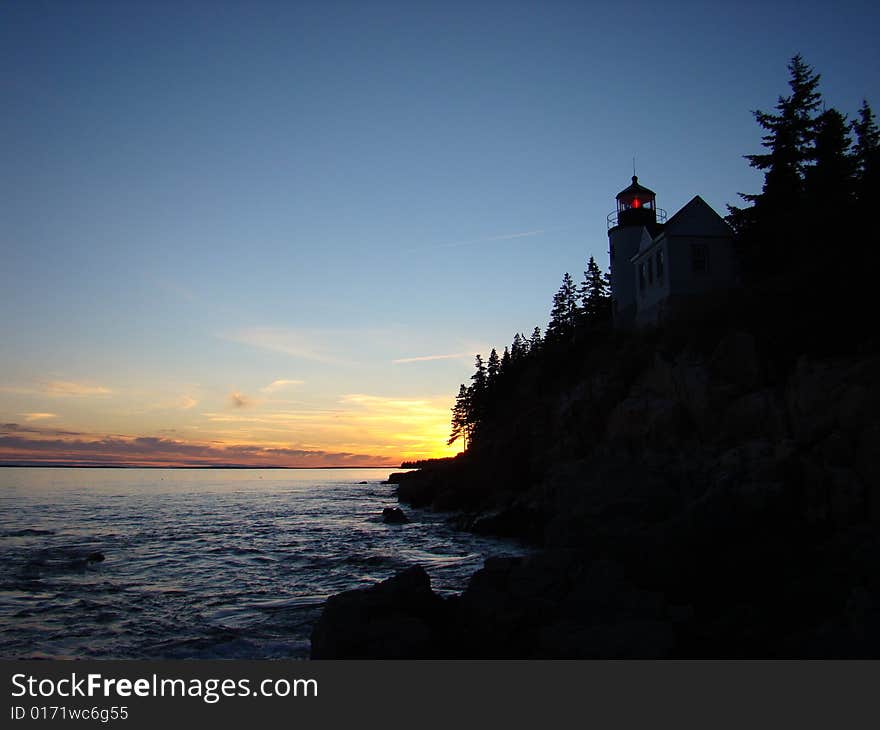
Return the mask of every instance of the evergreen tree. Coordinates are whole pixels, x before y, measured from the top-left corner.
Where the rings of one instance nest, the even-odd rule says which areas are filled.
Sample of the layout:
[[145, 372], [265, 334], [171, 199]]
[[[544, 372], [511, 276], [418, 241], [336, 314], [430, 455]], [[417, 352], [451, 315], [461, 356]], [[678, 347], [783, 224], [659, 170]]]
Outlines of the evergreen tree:
[[816, 113], [822, 102], [818, 88], [820, 76], [796, 54], [788, 65], [790, 95], [779, 97], [773, 114], [757, 110], [753, 112], [757, 122], [767, 133], [761, 138], [765, 153], [745, 155], [751, 166], [765, 173], [761, 194], [740, 194], [752, 207], [728, 206], [730, 213], [727, 220], [739, 235], [742, 261], [747, 270], [773, 273], [785, 262], [786, 246], [799, 238], [804, 219], [804, 174], [809, 163], [813, 158], [813, 147], [816, 136]]
[[855, 136], [855, 141], [853, 151], [856, 166], [857, 182], [857, 200], [864, 205], [876, 200], [880, 194], [880, 132], [877, 125], [875, 116], [867, 101], [863, 99], [858, 118], [852, 122], [852, 129]]
[[485, 391], [488, 379], [486, 367], [480, 354], [475, 355], [475, 372], [471, 377], [475, 394], [479, 396]]
[[511, 360], [516, 361], [525, 355], [525, 350], [523, 340], [520, 334], [516, 333], [513, 338], [513, 341], [511, 347]]
[[579, 290], [582, 311], [585, 321], [589, 323], [599, 323], [605, 321], [610, 315], [610, 294], [607, 279], [602, 273], [593, 256], [589, 258], [587, 269], [584, 273], [584, 280]]
[[494, 383], [499, 373], [501, 361], [494, 346], [491, 350], [487, 363], [487, 375], [489, 383]]
[[844, 115], [832, 108], [823, 112], [817, 119], [815, 145], [811, 155], [814, 164], [805, 171], [806, 202], [813, 217], [823, 223], [832, 222], [838, 224], [846, 219], [855, 196], [857, 160], [850, 152], [852, 142], [849, 136], [849, 126]]
[[562, 339], [571, 334], [574, 326], [578, 311], [577, 302], [577, 291], [570, 274], [566, 272], [563, 278], [563, 282], [553, 299], [553, 303], [550, 315], [550, 321], [547, 328], [547, 338]]
[[765, 172], [765, 179], [762, 193], [758, 195], [747, 195], [743, 197], [756, 203], [787, 208], [800, 196], [805, 168], [810, 159], [816, 133], [815, 124], [815, 114], [821, 104], [821, 95], [818, 89], [820, 78], [799, 54], [794, 56], [788, 66], [790, 74], [789, 85], [792, 93], [786, 97], [780, 96], [776, 106], [777, 114], [768, 113], [757, 110], [753, 112], [757, 122], [767, 132], [762, 139], [762, 144], [769, 152], [745, 156], [751, 166]]
[[511, 359], [511, 355], [509, 350], [507, 346], [505, 346], [501, 359], [499, 373], [504, 373], [509, 372], [510, 368]]
[[487, 407], [488, 376], [486, 367], [479, 353], [475, 358], [475, 371], [471, 378], [473, 382], [469, 390], [469, 396], [468, 405], [469, 441], [472, 445], [476, 441]]
[[460, 389], [452, 409], [452, 430], [447, 445], [454, 443], [457, 439], [461, 438], [463, 443], [463, 449], [466, 450], [469, 438], [470, 424], [470, 399], [468, 390], [464, 384], [460, 384]]
[[533, 331], [533, 332], [529, 341], [529, 348], [531, 353], [536, 353], [540, 350], [542, 343], [542, 339], [540, 327], [536, 326]]

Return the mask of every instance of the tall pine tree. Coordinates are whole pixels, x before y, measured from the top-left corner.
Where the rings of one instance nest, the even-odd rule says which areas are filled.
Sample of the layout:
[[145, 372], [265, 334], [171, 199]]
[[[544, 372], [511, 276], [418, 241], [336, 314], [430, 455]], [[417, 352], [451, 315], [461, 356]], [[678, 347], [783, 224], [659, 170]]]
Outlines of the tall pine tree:
[[590, 324], [597, 324], [606, 321], [610, 316], [610, 294], [607, 279], [602, 273], [593, 256], [588, 261], [587, 269], [584, 273], [584, 279], [579, 290], [581, 309], [585, 321]]
[[494, 383], [499, 373], [501, 361], [494, 346], [491, 350], [487, 363], [487, 375], [488, 383], [490, 384]]
[[464, 384], [460, 384], [460, 389], [452, 409], [452, 427], [451, 434], [446, 444], [451, 445], [461, 437], [463, 444], [463, 449], [466, 450], [468, 444], [471, 424], [470, 403], [470, 395], [468, 390]]
[[852, 122], [852, 129], [855, 136], [855, 141], [853, 151], [856, 166], [857, 178], [856, 195], [860, 204], [869, 204], [877, 200], [880, 195], [880, 135], [875, 116], [867, 101], [863, 100], [857, 119]]
[[553, 303], [550, 315], [550, 321], [547, 328], [547, 339], [561, 340], [570, 336], [573, 330], [578, 313], [577, 298], [577, 290], [570, 274], [567, 271], [564, 275], [562, 284], [553, 299]]
[[854, 202], [856, 186], [857, 161], [850, 151], [852, 143], [849, 134], [850, 128], [844, 116], [837, 110], [832, 108], [824, 112], [817, 118], [815, 144], [810, 156], [814, 164], [805, 171], [805, 198], [812, 218], [823, 226], [847, 223], [850, 210]]
[[816, 114], [823, 100], [818, 89], [820, 76], [796, 54], [788, 64], [790, 95], [778, 97], [774, 114], [757, 110], [753, 112], [757, 122], [766, 132], [761, 139], [765, 153], [746, 155], [750, 166], [764, 172], [762, 193], [739, 195], [752, 206], [743, 208], [728, 206], [730, 213], [727, 219], [740, 237], [740, 256], [748, 274], [762, 274], [779, 272], [804, 225], [804, 174], [812, 158], [817, 129]]

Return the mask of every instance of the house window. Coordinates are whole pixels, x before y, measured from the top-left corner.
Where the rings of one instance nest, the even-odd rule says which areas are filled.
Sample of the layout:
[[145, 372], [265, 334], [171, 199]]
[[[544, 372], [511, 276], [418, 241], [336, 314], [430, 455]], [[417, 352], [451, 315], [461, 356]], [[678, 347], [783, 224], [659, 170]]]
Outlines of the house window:
[[639, 266], [639, 289], [643, 293], [646, 285], [646, 277], [645, 264], [641, 263]]
[[706, 244], [692, 244], [691, 251], [692, 271], [695, 273], [707, 273], [709, 269], [708, 258], [708, 250]]
[[663, 250], [658, 250], [655, 255], [656, 265], [656, 270], [658, 282], [662, 283], [664, 268]]

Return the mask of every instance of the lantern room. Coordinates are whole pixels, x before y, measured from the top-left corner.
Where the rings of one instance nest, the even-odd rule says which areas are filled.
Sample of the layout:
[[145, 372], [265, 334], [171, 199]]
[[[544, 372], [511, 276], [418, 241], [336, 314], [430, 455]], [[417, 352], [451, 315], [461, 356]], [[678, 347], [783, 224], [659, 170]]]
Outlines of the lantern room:
[[655, 201], [656, 196], [653, 191], [639, 184], [637, 176], [633, 175], [632, 184], [616, 195], [617, 210], [608, 217], [609, 227], [637, 225], [648, 225], [658, 222], [658, 212]]

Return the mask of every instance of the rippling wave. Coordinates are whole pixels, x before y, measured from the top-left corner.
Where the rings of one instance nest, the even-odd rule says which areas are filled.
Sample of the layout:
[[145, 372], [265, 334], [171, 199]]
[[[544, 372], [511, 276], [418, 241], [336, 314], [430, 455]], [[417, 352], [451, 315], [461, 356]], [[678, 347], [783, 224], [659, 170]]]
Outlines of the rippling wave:
[[308, 635], [326, 597], [339, 591], [371, 585], [410, 565], [421, 564], [430, 574], [434, 588], [443, 594], [457, 592], [488, 555], [517, 554], [523, 550], [513, 544], [454, 531], [441, 515], [410, 509], [410, 523], [388, 526], [381, 521], [381, 508], [394, 504], [393, 487], [382, 484], [389, 472], [373, 470], [244, 470], [24, 469], [4, 468], [0, 476], [0, 658], [295, 658], [308, 656]]

